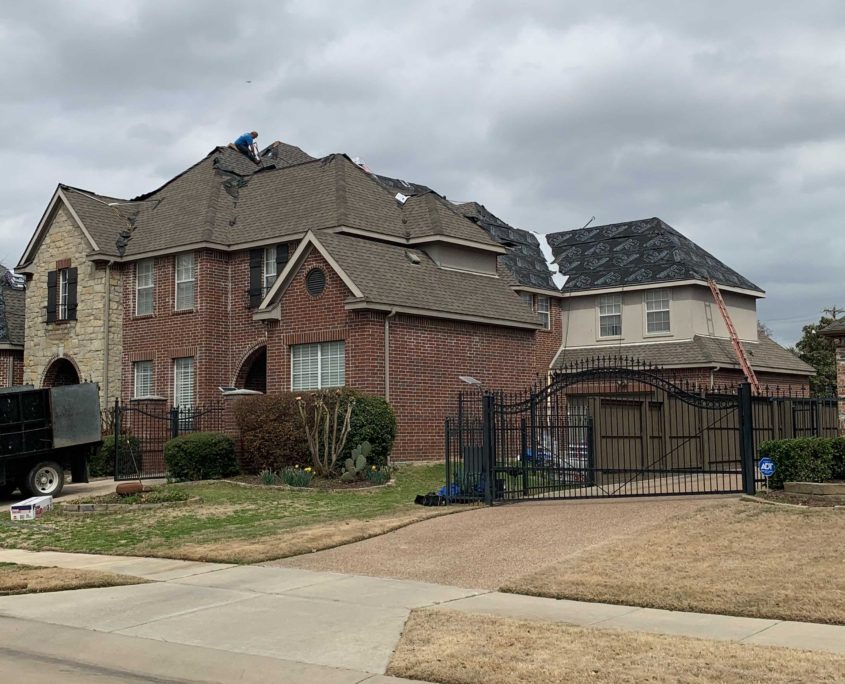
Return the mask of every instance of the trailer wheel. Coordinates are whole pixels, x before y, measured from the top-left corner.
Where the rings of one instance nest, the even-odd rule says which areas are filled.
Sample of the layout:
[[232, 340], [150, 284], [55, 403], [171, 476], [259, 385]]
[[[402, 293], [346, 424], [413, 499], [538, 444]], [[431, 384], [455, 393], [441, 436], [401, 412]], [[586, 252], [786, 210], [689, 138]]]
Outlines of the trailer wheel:
[[52, 461], [38, 462], [28, 472], [22, 486], [31, 496], [38, 496], [51, 495], [55, 497], [60, 494], [64, 485], [64, 469], [57, 463]]

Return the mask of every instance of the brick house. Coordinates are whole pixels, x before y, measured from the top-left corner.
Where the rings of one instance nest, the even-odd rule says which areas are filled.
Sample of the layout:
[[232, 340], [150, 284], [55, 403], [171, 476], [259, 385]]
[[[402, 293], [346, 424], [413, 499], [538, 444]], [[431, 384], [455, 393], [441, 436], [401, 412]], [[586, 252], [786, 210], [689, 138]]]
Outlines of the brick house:
[[25, 293], [23, 284], [7, 269], [0, 264], [0, 387], [7, 387], [22, 384], [23, 380]]
[[[218, 148], [158, 189], [127, 201], [63, 185], [58, 186], [16, 270], [27, 277], [25, 382], [40, 386], [89, 380], [99, 382], [102, 399], [194, 406], [219, 397], [221, 386], [275, 393], [345, 385], [387, 397], [397, 413], [399, 428], [393, 455], [400, 460], [441, 458], [443, 419], [452, 413], [461, 376], [472, 376], [489, 388], [520, 390], [577, 355], [624, 352], [646, 356], [659, 349], [663, 362], [688, 369], [691, 376], [742, 378], [717, 311], [706, 303], [704, 277], [719, 281], [741, 334], [773, 379], [802, 383], [812, 371], [771, 341], [756, 339], [756, 299], [764, 294], [714, 258], [657, 220], [550, 234], [547, 241], [562, 272], [571, 277], [560, 290], [537, 236], [509, 225], [477, 203], [451, 203], [427, 187], [375, 174], [340, 153], [316, 159], [294, 146], [274, 142], [256, 164], [231, 148]], [[653, 267], [627, 272], [634, 243]], [[677, 250], [651, 247], [667, 238], [683, 243]]]

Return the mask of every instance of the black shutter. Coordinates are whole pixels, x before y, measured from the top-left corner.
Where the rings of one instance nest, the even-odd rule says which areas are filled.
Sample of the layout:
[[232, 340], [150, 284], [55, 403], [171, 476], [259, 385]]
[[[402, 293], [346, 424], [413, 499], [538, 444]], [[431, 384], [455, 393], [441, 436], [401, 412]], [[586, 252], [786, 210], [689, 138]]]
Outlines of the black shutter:
[[67, 320], [76, 320], [77, 304], [77, 292], [78, 268], [68, 268], [68, 277]]
[[281, 274], [289, 259], [289, 244], [281, 244], [276, 246], [276, 271], [277, 277]]
[[48, 272], [47, 322], [51, 323], [56, 321], [57, 297], [57, 272], [56, 270]]
[[249, 307], [254, 308], [258, 306], [262, 300], [263, 286], [263, 260], [264, 250], [259, 248], [250, 250], [249, 255], [249, 269], [250, 274], [249, 291]]

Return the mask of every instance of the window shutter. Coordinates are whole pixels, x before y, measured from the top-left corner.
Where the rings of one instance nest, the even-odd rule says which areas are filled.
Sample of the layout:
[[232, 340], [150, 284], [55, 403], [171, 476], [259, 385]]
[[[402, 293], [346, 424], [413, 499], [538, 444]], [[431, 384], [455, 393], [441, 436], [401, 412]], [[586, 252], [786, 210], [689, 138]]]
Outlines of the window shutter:
[[47, 323], [56, 322], [57, 298], [57, 271], [53, 270], [48, 272]]
[[289, 244], [279, 244], [276, 248], [276, 276], [280, 275], [285, 267], [289, 259]]
[[263, 249], [252, 249], [249, 253], [249, 307], [252, 308], [258, 307], [262, 299], [262, 285], [263, 263]]
[[76, 320], [77, 302], [77, 292], [78, 268], [68, 268], [68, 285], [67, 316], [68, 320]]

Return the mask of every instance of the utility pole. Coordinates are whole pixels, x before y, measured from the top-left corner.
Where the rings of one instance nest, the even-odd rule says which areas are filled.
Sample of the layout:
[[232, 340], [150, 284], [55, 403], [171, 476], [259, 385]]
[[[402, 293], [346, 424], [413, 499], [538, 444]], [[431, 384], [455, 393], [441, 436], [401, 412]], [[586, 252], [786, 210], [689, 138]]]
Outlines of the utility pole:
[[829, 314], [833, 319], [837, 319], [839, 314], [845, 313], [845, 308], [835, 306], [823, 309], [823, 313]]

